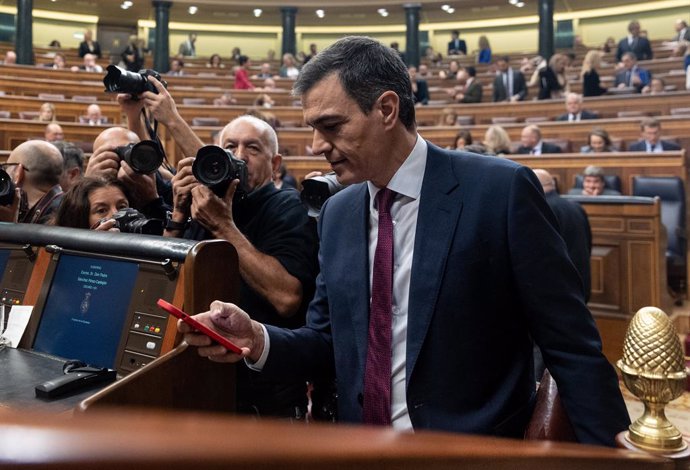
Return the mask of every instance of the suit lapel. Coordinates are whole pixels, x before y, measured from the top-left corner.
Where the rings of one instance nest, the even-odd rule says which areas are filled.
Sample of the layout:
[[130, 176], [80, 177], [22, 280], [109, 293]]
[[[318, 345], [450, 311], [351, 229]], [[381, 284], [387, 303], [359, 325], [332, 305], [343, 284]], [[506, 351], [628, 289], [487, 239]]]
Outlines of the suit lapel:
[[406, 374], [408, 383], [425, 338], [434, 311], [443, 277], [448, 251], [455, 236], [462, 207], [461, 187], [455, 174], [450, 155], [429, 143], [426, 168], [422, 188], [415, 240], [410, 287], [410, 293], [408, 313]]
[[348, 244], [349, 252], [341, 254], [344, 260], [341, 279], [344, 284], [343, 289], [347, 298], [347, 303], [353, 328], [353, 333], [361, 366], [364, 367], [366, 355], [368, 332], [369, 310], [369, 283], [368, 236], [369, 196], [366, 184], [362, 184], [353, 198], [352, 213], [353, 223], [344, 223], [342, 228], [345, 232], [344, 239], [352, 241]]

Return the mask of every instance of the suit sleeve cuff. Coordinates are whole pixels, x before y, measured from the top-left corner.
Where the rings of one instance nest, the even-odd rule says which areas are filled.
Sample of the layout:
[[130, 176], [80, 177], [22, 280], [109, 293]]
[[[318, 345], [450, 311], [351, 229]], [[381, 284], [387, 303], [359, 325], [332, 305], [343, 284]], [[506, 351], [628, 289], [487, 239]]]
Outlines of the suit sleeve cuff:
[[249, 369], [259, 372], [261, 372], [267, 360], [270, 349], [270, 337], [266, 328], [262, 323], [261, 325], [264, 335], [264, 348], [262, 354], [256, 362], [252, 362], [245, 358], [245, 363]]

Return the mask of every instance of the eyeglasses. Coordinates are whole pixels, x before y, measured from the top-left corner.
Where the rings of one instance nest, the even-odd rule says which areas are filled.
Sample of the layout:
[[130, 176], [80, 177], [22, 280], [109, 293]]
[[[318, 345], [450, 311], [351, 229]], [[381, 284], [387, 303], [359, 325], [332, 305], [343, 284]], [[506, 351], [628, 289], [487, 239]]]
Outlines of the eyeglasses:
[[[3, 163], [1, 164], [0, 165], [0, 169], [6, 172], [7, 172], [8, 167], [10, 167], [20, 165], [20, 163]], [[28, 167], [23, 166], [24, 171], [29, 172], [30, 172], [30, 169], [26, 168]]]

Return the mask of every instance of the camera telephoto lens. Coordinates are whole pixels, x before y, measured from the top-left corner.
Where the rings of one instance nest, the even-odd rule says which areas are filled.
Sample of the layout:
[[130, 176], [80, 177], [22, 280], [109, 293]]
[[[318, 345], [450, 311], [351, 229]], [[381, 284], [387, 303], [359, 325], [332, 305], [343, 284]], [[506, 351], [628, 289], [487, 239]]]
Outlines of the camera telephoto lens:
[[11, 178], [7, 172], [1, 169], [0, 170], [0, 205], [5, 206], [10, 205], [14, 202], [15, 192], [15, 187]]
[[241, 197], [245, 195], [249, 192], [248, 184], [247, 167], [245, 162], [234, 157], [231, 151], [222, 148], [214, 145], [207, 145], [200, 149], [192, 166], [192, 170], [193, 174], [198, 181], [212, 189], [215, 194], [220, 197], [224, 196], [231, 181], [238, 178], [240, 182], [235, 194]]
[[133, 95], [137, 95], [146, 91], [150, 91], [154, 93], [158, 93], [156, 87], [148, 81], [148, 76], [153, 76], [167, 88], [167, 82], [163, 80], [159, 73], [155, 70], [145, 69], [136, 73], [128, 71], [115, 65], [109, 65], [106, 69], [106, 74], [103, 80], [106, 92], [121, 93], [129, 93]]

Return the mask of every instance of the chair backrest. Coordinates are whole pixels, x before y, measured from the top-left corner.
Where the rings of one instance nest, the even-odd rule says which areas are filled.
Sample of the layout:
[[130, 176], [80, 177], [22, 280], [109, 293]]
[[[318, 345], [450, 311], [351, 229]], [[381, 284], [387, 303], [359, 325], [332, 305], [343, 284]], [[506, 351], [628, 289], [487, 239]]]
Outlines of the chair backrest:
[[673, 115], [690, 115], [690, 107], [683, 107], [681, 108], [671, 108], [670, 110], [670, 114]]
[[556, 145], [561, 148], [561, 152], [567, 153], [571, 151], [571, 144], [570, 140], [566, 139], [560, 139], [552, 138], [550, 139], [546, 138], [542, 141], [547, 142]]
[[525, 119], [525, 123], [538, 123], [545, 122], [550, 120], [550, 118], [546, 116], [532, 116], [530, 117], [526, 117]]
[[195, 126], [217, 126], [220, 124], [220, 120], [218, 118], [212, 117], [196, 117], [192, 119], [192, 125]]
[[30, 120], [37, 119], [40, 113], [37, 111], [20, 111], [18, 114], [19, 118], [23, 120]]
[[182, 103], [183, 101], [183, 105], [205, 105], [206, 103], [206, 99], [204, 98], [193, 98], [187, 97], [189, 98], [183, 98]]
[[475, 121], [474, 116], [470, 115], [461, 115], [456, 117], [456, 124], [462, 126], [469, 126], [474, 125]]
[[629, 110], [627, 111], [618, 111], [617, 113], [617, 117], [622, 118], [640, 117], [644, 117], [649, 116], [649, 113], [642, 111], [633, 110]]
[[11, 118], [11, 113], [10, 111], [2, 110], [4, 111], [0, 111], [0, 119], [7, 119]]
[[[615, 190], [622, 193], [622, 185], [620, 177], [617, 175], [604, 175], [605, 184], [605, 188]], [[578, 188], [579, 189], [583, 188], [583, 175], [581, 174], [576, 175], [574, 188]]]
[[72, 101], [93, 103], [98, 101], [98, 99], [96, 96], [86, 95], [73, 95], [72, 97]]
[[535, 407], [531, 418], [525, 431], [524, 439], [529, 440], [543, 440], [556, 441], [577, 442], [572, 426], [558, 395], [558, 390], [555, 382], [551, 376], [548, 370], [545, 370], [538, 389]]
[[686, 226], [686, 202], [683, 181], [678, 177], [658, 177], [636, 176], [633, 180], [633, 195], [652, 197], [658, 196], [661, 200], [661, 214], [662, 222], [666, 229], [668, 242], [668, 250], [681, 258], [685, 258], [686, 250], [685, 230]]
[[[88, 124], [89, 120], [88, 116], [82, 115], [83, 116], [79, 116], [78, 122], [81, 124]], [[101, 119], [101, 124], [106, 124], [109, 122], [107, 117], [106, 116], [102, 116]]]
[[38, 98], [43, 100], [50, 101], [61, 101], [65, 100], [65, 98], [64, 94], [41, 93], [40, 94], [39, 92], [38, 97]]
[[497, 117], [493, 117], [491, 121], [492, 121], [492, 124], [504, 124], [517, 123], [518, 119], [517, 117], [507, 116], [501, 116]]

